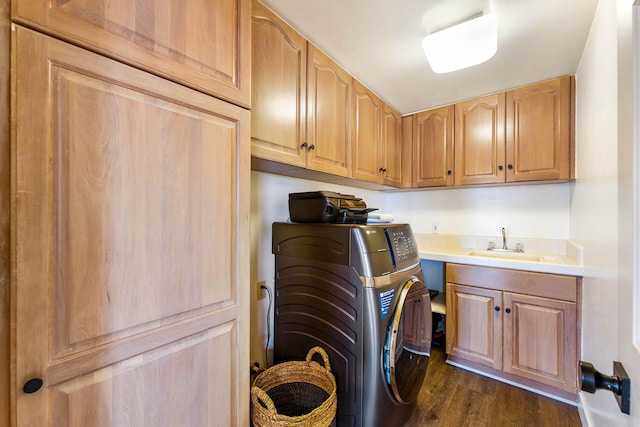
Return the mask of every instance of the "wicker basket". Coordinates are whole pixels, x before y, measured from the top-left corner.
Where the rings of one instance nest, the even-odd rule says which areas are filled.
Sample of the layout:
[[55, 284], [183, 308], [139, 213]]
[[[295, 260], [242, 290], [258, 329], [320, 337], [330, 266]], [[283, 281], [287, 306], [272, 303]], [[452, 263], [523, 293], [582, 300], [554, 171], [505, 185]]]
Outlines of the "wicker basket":
[[[330, 367], [328, 355], [322, 347], [313, 347], [308, 353], [305, 361], [296, 361], [280, 363], [268, 369], [257, 376], [251, 389], [252, 413], [252, 422], [255, 427], [279, 427], [283, 426], [296, 427], [312, 427], [329, 426], [334, 421], [337, 406], [336, 383]], [[320, 354], [324, 363], [324, 367], [317, 362], [311, 360], [315, 353]]]

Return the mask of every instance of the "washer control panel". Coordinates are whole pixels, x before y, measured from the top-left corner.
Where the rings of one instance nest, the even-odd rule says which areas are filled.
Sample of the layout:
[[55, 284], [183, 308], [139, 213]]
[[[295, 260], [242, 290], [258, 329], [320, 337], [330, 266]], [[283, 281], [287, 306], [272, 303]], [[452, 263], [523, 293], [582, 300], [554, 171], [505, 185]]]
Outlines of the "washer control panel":
[[395, 256], [397, 264], [401, 264], [407, 261], [413, 261], [418, 255], [418, 251], [412, 231], [404, 227], [399, 227], [397, 228], [388, 228], [387, 232], [390, 244]]

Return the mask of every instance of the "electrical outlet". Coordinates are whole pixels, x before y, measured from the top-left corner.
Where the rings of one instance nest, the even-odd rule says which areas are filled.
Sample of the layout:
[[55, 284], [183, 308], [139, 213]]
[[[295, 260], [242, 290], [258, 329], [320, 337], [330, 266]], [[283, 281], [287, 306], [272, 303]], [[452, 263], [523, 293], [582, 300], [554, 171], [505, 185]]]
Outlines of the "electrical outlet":
[[263, 280], [257, 282], [257, 286], [256, 290], [257, 294], [257, 300], [260, 300], [266, 298], [266, 282], [267, 281]]
[[436, 222], [432, 223], [432, 234], [438, 234], [439, 232], [439, 227], [438, 223], [434, 223]]

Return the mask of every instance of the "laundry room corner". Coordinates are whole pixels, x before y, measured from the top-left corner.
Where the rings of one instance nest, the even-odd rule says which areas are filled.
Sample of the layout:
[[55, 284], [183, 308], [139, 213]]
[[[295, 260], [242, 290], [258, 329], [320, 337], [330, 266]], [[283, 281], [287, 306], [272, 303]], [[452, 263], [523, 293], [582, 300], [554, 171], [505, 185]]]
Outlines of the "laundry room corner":
[[[365, 200], [369, 207], [378, 208], [380, 212], [387, 212], [386, 193], [382, 192], [333, 184], [252, 171], [251, 176], [251, 196], [250, 217], [251, 241], [250, 282], [251, 286], [250, 355], [251, 362], [258, 362], [260, 366], [267, 367], [273, 365], [273, 308], [274, 286], [274, 256], [272, 252], [272, 223], [278, 221], [287, 221], [289, 217], [288, 200], [289, 193], [324, 190], [354, 195]], [[258, 299], [258, 283], [264, 281], [267, 290], [264, 298]]]

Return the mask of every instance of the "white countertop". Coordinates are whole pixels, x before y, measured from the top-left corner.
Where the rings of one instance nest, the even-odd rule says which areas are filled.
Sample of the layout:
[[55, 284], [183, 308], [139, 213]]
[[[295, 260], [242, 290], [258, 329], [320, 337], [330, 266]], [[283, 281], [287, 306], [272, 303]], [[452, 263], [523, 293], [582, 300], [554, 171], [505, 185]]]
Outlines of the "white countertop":
[[421, 259], [446, 262], [519, 270], [575, 276], [583, 276], [582, 253], [582, 248], [568, 240], [540, 239], [528, 239], [514, 238], [508, 243], [507, 247], [515, 247], [516, 243], [521, 243], [524, 247], [524, 253], [504, 253], [486, 251], [489, 242], [495, 238], [479, 236], [466, 236], [431, 234], [415, 234]]

